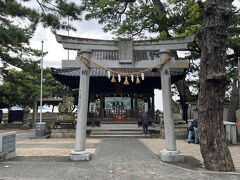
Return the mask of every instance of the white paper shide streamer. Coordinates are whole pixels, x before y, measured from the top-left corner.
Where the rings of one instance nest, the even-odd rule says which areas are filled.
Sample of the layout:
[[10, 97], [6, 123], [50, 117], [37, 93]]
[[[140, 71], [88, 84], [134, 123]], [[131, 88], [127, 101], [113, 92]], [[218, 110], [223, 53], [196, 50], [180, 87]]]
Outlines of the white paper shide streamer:
[[143, 81], [144, 79], [144, 73], [141, 73], [141, 77]]
[[118, 74], [118, 81], [121, 82], [121, 76], [122, 75]]
[[111, 75], [110, 71], [107, 71], [108, 80], [109, 79], [111, 78]]
[[135, 76], [131, 75], [131, 81], [134, 82], [134, 77]]

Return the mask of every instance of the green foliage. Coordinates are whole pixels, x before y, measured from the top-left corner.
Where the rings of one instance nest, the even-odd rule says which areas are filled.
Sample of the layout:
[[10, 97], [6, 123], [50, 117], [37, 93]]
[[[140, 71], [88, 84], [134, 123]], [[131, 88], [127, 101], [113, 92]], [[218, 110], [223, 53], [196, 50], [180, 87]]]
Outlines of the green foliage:
[[[28, 71], [22, 70], [18, 70], [12, 69], [8, 71], [3, 75], [3, 79], [4, 83], [0, 87], [0, 92], [2, 95], [0, 98], [0, 102], [6, 107], [14, 105], [20, 105], [18, 106], [28, 105], [32, 106], [35, 98], [39, 99], [40, 95], [40, 68], [37, 63], [32, 63], [28, 65]], [[54, 79], [50, 73], [50, 69], [48, 68], [43, 71], [43, 98], [52, 97], [61, 97], [70, 91], [67, 87], [63, 85], [59, 82]], [[58, 105], [60, 102], [52, 101], [48, 101], [43, 104], [52, 105]]]
[[[37, 25], [41, 23], [45, 27], [50, 27], [54, 31], [58, 29], [75, 29], [71, 25], [67, 25], [66, 21], [68, 16], [70, 20], [81, 20], [81, 16], [82, 10], [80, 6], [72, 2], [67, 2], [67, 0], [40, 0], [34, 1], [26, 0], [22, 1], [12, 0], [0, 0], [0, 62], [4, 65], [0, 67], [0, 74], [4, 73], [9, 65], [23, 69], [27, 64], [32, 63], [32, 60], [37, 57], [41, 54], [38, 50], [33, 49], [29, 47], [29, 40], [33, 35], [36, 29]], [[33, 7], [33, 3], [37, 4], [39, 7]]]
[[[104, 25], [104, 31], [111, 31], [116, 35], [120, 37], [130, 37], [158, 39], [190, 36], [195, 34], [195, 38], [194, 42], [190, 43], [188, 49], [191, 53], [184, 58], [190, 60], [190, 68], [187, 73], [192, 75], [197, 76], [199, 68], [199, 60], [201, 56], [201, 41], [200, 37], [201, 29], [200, 29], [203, 19], [203, 9], [204, 5], [202, 1], [196, 0], [178, 0], [160, 1], [154, 0], [150, 1], [146, 0], [125, 1], [123, 0], [119, 1], [113, 0], [93, 0], [95, 1], [85, 0], [82, 4], [83, 9], [86, 13], [85, 19], [97, 19], [100, 23]], [[232, 58], [236, 60], [239, 55], [240, 39], [239, 35], [240, 29], [240, 14], [239, 10], [237, 11], [236, 7], [232, 7], [233, 15], [229, 31], [229, 47], [234, 51], [234, 55], [228, 55], [228, 62]], [[195, 80], [189, 80], [188, 84], [194, 87], [194, 91], [197, 91], [196, 77]], [[233, 66], [230, 66], [229, 71], [230, 75], [232, 74]]]
[[[75, 3], [64, 0], [34, 0], [36, 1], [26, 0], [21, 1], [13, 0], [0, 0], [0, 76], [3, 81], [3, 85], [0, 86], [0, 104], [5, 106], [31, 104], [34, 98], [35, 97], [39, 97], [40, 92], [40, 69], [36, 60], [41, 54], [40, 50], [32, 49], [29, 45], [29, 40], [33, 36], [38, 24], [41, 24], [45, 27], [50, 27], [54, 31], [60, 29], [76, 29], [66, 23], [67, 19], [74, 20], [81, 20], [82, 7], [81, 7]], [[55, 81], [51, 75], [48, 68], [44, 73], [46, 82], [43, 88], [43, 97], [53, 96], [66, 90], [66, 87]], [[11, 69], [13, 67], [21, 68], [17, 70]], [[47, 102], [53, 104], [59, 102]]]
[[16, 105], [23, 105], [28, 104], [32, 100], [34, 96], [38, 96], [39, 93], [40, 95], [40, 90], [39, 86], [40, 82], [40, 69], [37, 64], [38, 63], [32, 63], [31, 65], [27, 65], [30, 67], [29, 71], [21, 71], [13, 69], [9, 70], [3, 77], [4, 82], [2, 86], [0, 86], [2, 92], [6, 99], [5, 103], [9, 105], [9, 106]]
[[160, 2], [161, 8], [165, 9], [161, 13], [157, 11], [158, 7], [150, 1], [137, 0], [129, 2], [129, 1], [100, 0], [99, 0], [93, 1], [83, 1], [83, 8], [87, 13], [85, 17], [88, 20], [93, 18], [98, 19], [99, 23], [104, 24], [104, 31], [113, 31], [117, 36], [132, 37], [136, 36], [141, 37], [145, 36], [145, 33], [158, 33], [157, 38], [173, 37], [178, 36], [191, 35], [196, 33], [202, 20], [202, 13], [198, 3], [196, 0], [186, 0], [182, 1], [174, 0], [167, 2]]

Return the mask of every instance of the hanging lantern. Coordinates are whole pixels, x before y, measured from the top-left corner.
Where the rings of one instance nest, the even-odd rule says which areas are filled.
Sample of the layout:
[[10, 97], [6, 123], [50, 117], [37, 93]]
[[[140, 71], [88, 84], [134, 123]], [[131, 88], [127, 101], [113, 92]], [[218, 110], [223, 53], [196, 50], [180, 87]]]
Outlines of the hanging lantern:
[[107, 71], [108, 80], [109, 79], [111, 78], [111, 75], [110, 71]]
[[129, 85], [128, 78], [126, 75], [125, 78], [124, 85]]
[[136, 78], [136, 84], [139, 84], [140, 82], [140, 80], [138, 76]]
[[144, 73], [141, 73], [141, 77], [143, 81], [144, 79]]
[[134, 82], [134, 77], [135, 76], [131, 75], [131, 81]]
[[113, 74], [111, 81], [113, 83], [117, 82], [116, 81], [115, 76]]
[[121, 76], [122, 75], [118, 74], [118, 81], [121, 82]]

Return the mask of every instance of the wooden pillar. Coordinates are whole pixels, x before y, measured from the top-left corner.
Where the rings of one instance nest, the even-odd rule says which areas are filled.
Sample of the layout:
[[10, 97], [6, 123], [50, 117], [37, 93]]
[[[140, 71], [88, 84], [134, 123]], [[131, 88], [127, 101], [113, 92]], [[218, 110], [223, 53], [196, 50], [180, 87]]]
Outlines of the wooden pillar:
[[137, 99], [138, 101], [138, 96], [135, 96], [134, 99], [135, 99], [134, 106], [135, 104], [134, 114], [134, 118], [136, 118], [136, 120], [139, 116], [139, 113]]
[[152, 108], [153, 120], [155, 123], [155, 110], [154, 97], [154, 92], [152, 95]]
[[133, 98], [135, 97], [131, 96], [130, 95], [131, 99], [131, 109], [133, 110], [134, 109], [133, 104]]
[[131, 97], [131, 105], [130, 114], [130, 118], [134, 118], [135, 114], [134, 111], [134, 107], [132, 106], [134, 106], [133, 102], [134, 96], [133, 95], [129, 96]]
[[100, 98], [100, 116], [101, 120], [104, 119], [104, 97], [101, 93]]

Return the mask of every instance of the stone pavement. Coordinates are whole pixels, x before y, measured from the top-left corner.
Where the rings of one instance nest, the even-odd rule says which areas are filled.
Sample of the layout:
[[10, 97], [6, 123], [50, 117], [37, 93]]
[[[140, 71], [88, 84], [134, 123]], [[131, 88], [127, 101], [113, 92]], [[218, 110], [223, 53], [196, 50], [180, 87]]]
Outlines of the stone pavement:
[[39, 152], [39, 156], [20, 156], [10, 161], [0, 163], [0, 179], [11, 179], [18, 180], [22, 179], [27, 180], [49, 180], [47, 179], [56, 180], [68, 179], [71, 180], [79, 179], [100, 180], [108, 180], [116, 179], [133, 180], [137, 179], [142, 180], [154, 179], [158, 180], [165, 179], [211, 179], [223, 179], [240, 180], [240, 174], [234, 173], [213, 173], [194, 171], [183, 168], [173, 165], [164, 163], [160, 161], [158, 156], [152, 153], [140, 140], [133, 138], [118, 138], [114, 139], [105, 139], [97, 141], [93, 139], [87, 140], [87, 148], [91, 148], [95, 149], [91, 161], [87, 162], [74, 162], [68, 161], [67, 156], [41, 156], [40, 151], [44, 149], [50, 152], [55, 147], [55, 151], [63, 149], [72, 149], [74, 146], [74, 140], [60, 139], [46, 140], [25, 140], [17, 143], [17, 149], [29, 149], [28, 153], [31, 153], [30, 148], [33, 151]]

